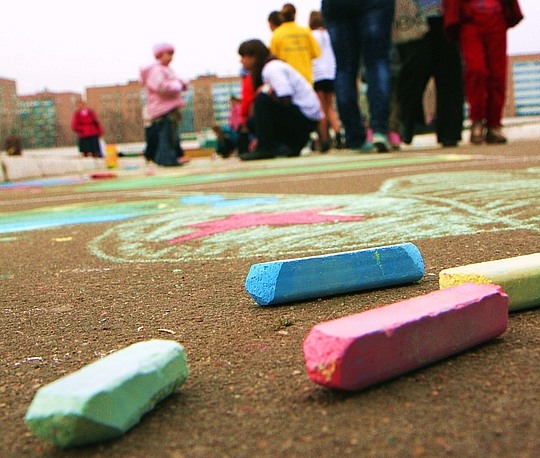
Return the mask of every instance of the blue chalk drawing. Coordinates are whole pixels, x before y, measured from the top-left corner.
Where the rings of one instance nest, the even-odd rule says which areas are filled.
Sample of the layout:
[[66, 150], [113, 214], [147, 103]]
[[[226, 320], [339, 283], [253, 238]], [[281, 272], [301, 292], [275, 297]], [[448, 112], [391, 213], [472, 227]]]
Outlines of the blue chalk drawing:
[[[66, 228], [73, 224], [112, 223], [102, 234], [91, 241], [89, 248], [95, 256], [117, 262], [172, 262], [248, 258], [272, 259], [306, 256], [359, 249], [431, 238], [523, 229], [540, 232], [540, 192], [539, 179], [540, 169], [536, 167], [519, 171], [485, 171], [426, 173], [387, 180], [377, 192], [360, 195], [288, 195], [204, 194], [182, 193], [166, 188], [150, 193], [152, 200], [146, 200], [149, 191], [141, 190], [130, 194], [131, 202], [111, 202], [109, 195], [104, 200], [48, 207], [27, 211], [4, 212], [0, 214], [0, 234], [6, 234], [59, 227]], [[263, 220], [279, 220], [279, 214], [308, 213], [318, 208], [324, 218], [313, 223], [273, 224], [258, 224], [255, 216], [253, 224], [240, 227], [225, 225], [223, 231], [214, 231], [201, 239], [190, 236], [199, 226], [229, 221], [237, 215], [264, 214], [277, 216]]]

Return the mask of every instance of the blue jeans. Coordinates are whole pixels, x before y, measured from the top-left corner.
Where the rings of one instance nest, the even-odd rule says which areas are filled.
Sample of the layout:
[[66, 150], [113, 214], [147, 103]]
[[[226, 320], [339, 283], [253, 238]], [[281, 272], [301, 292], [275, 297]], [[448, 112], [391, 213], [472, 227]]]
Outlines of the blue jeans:
[[394, 0], [322, 0], [321, 8], [326, 26], [330, 35], [336, 61], [335, 93], [337, 105], [341, 121], [344, 127], [348, 147], [360, 147], [367, 137], [359, 106], [358, 76], [361, 63], [364, 68], [365, 80], [368, 86], [367, 93], [370, 116], [370, 125], [374, 132], [387, 134], [390, 111], [391, 85], [390, 57], [392, 24], [395, 4]]

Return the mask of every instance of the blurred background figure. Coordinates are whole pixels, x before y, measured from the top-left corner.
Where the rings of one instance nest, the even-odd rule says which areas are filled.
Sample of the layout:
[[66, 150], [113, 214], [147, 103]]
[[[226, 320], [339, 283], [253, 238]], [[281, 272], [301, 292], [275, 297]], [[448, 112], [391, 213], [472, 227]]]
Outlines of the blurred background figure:
[[401, 20], [401, 24], [409, 24], [415, 27], [405, 33], [405, 38], [395, 43], [401, 62], [397, 85], [397, 98], [399, 106], [399, 117], [402, 125], [401, 132], [402, 141], [407, 144], [412, 143], [414, 135], [421, 129], [425, 129], [425, 117], [423, 107], [423, 95], [429, 80], [433, 77], [436, 89], [436, 104], [435, 129], [438, 143], [445, 147], [455, 147], [461, 139], [464, 115], [463, 67], [459, 47], [448, 39], [444, 33], [442, 0], [424, 0], [420, 1], [396, 0], [398, 14], [408, 4], [415, 8], [414, 15], [407, 20]]
[[[322, 0], [321, 9], [326, 27], [330, 35], [336, 60], [335, 92], [339, 115], [344, 128], [347, 147], [362, 152], [369, 152], [375, 147], [378, 152], [389, 152], [390, 146], [387, 135], [390, 110], [391, 86], [390, 55], [392, 26], [394, 15], [395, 0]], [[367, 136], [358, 101], [358, 77], [361, 61], [364, 68], [368, 85], [367, 94], [370, 116], [370, 126], [373, 131], [373, 144], [365, 140]]]
[[283, 20], [282, 14], [280, 11], [274, 10], [269, 14], [267, 19], [269, 27], [272, 32], [274, 31], [282, 24]]
[[[342, 148], [344, 144], [341, 134], [341, 124], [335, 106], [335, 84], [336, 64], [329, 34], [325, 27], [322, 15], [320, 11], [311, 11], [309, 19], [309, 26], [315, 39], [319, 45], [321, 52], [321, 56], [313, 60], [313, 66], [314, 88], [318, 96], [321, 103], [321, 107], [325, 116], [319, 123], [318, 128], [318, 150], [323, 153], [328, 151], [331, 147]], [[334, 134], [334, 138], [330, 139], [330, 127]]]
[[315, 130], [318, 123], [323, 116], [319, 100], [312, 86], [300, 73], [287, 63], [273, 55], [263, 42], [257, 39], [253, 39], [241, 43], [238, 50], [244, 70], [251, 75], [255, 96], [253, 103], [253, 110], [250, 122], [257, 141], [256, 149], [240, 156], [240, 160], [253, 160], [273, 158], [277, 156], [285, 156], [290, 157], [299, 156], [303, 148], [307, 143], [311, 132]]
[[448, 36], [459, 43], [464, 62], [464, 82], [471, 123], [470, 143], [474, 144], [491, 143], [506, 143], [508, 139], [503, 135], [501, 121], [506, 95], [507, 63], [507, 29], [516, 25], [524, 18], [517, 0], [443, 0], [445, 30]]
[[174, 53], [174, 47], [166, 42], [154, 46], [154, 52], [155, 62], [141, 69], [141, 81], [144, 87], [146, 97], [145, 114], [147, 121], [147, 126], [145, 130], [146, 143], [145, 156], [148, 161], [165, 166], [177, 166], [185, 163], [184, 152], [180, 143], [179, 124], [182, 118], [181, 109], [185, 107], [186, 103], [182, 96], [182, 92], [187, 90], [189, 84], [177, 77], [170, 66]]
[[87, 103], [80, 98], [77, 102], [77, 108], [72, 118], [71, 126], [78, 138], [78, 147], [81, 154], [85, 157], [103, 157], [103, 152], [101, 151], [101, 147], [99, 139], [103, 134], [103, 128], [97, 116], [93, 110], [87, 107]]
[[269, 48], [271, 53], [289, 64], [305, 77], [310, 84], [313, 84], [313, 75], [312, 60], [320, 56], [321, 51], [309, 28], [298, 25], [295, 21], [296, 11], [295, 7], [291, 4], [285, 4], [281, 11], [281, 15], [283, 20], [282, 24], [274, 30], [271, 39]]
[[6, 153], [10, 156], [15, 156], [22, 155], [22, 138], [18, 135], [8, 135], [5, 140], [4, 147]]

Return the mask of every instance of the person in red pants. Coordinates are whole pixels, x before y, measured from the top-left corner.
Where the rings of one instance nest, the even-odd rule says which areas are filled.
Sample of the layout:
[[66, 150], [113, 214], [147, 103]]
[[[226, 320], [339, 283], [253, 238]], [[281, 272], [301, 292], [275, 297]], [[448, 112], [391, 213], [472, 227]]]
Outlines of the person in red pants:
[[464, 85], [466, 98], [469, 106], [469, 117], [471, 121], [471, 129], [470, 142], [474, 144], [491, 143], [506, 143], [507, 139], [503, 134], [501, 121], [506, 93], [507, 61], [507, 29], [518, 24], [524, 18], [517, 0], [443, 0], [445, 31], [449, 37], [459, 42], [464, 64]]

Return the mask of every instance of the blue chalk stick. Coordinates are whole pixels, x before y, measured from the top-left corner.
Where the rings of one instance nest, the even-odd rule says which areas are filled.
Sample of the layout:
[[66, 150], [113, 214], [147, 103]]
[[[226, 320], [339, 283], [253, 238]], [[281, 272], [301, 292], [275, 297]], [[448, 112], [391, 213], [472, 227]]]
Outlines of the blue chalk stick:
[[424, 273], [424, 263], [420, 252], [414, 244], [410, 243], [399, 244], [334, 254], [255, 264], [250, 267], [244, 287], [257, 304], [263, 306], [303, 300], [412, 283], [421, 279]]

